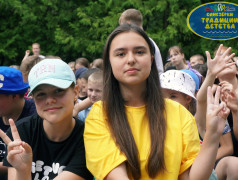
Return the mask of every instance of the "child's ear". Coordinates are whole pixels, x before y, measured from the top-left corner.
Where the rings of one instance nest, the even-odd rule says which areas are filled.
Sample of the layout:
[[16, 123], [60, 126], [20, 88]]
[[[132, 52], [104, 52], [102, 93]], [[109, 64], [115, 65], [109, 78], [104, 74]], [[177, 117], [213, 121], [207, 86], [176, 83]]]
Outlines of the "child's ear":
[[78, 99], [79, 93], [79, 86], [77, 85], [76, 84], [74, 88], [75, 98]]
[[153, 62], [154, 58], [154, 56], [151, 56], [151, 62]]
[[181, 53], [181, 54], [183, 57], [184, 59], [185, 57], [184, 53]]
[[192, 97], [187, 95], [186, 98], [187, 105], [188, 103], [189, 105], [192, 100]]

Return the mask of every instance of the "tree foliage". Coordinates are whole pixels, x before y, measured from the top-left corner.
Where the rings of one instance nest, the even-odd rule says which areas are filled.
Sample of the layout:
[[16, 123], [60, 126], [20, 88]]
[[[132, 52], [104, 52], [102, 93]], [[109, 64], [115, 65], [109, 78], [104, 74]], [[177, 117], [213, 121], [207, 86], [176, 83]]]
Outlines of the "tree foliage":
[[[233, 47], [234, 52], [238, 53], [237, 48], [237, 39], [222, 41], [210, 40], [202, 38], [192, 33], [187, 26], [186, 21], [187, 15], [196, 7], [204, 3], [212, 2], [207, 0], [185, 0], [181, 1], [177, 0], [128, 0], [124, 1], [116, 0], [90, 0], [86, 1], [80, 0], [40, 0], [36, 1], [32, 0], [0, 0], [0, 11], [1, 15], [0, 22], [0, 55], [1, 65], [19, 64], [24, 56], [25, 50], [30, 49], [33, 42], [37, 42], [41, 44], [41, 53], [44, 55], [54, 55], [59, 56], [64, 60], [68, 62], [74, 60], [79, 57], [85, 57], [92, 61], [93, 59], [101, 57], [104, 45], [109, 34], [118, 24], [118, 19], [123, 11], [129, 8], [135, 8], [141, 11], [143, 15], [143, 25], [144, 29], [148, 34], [159, 46], [164, 62], [166, 62], [168, 48], [174, 45], [180, 45], [183, 49], [187, 58], [194, 54], [201, 54], [205, 56], [205, 50], [212, 52], [220, 43], [224, 43], [224, 45]], [[229, 0], [235, 3], [236, 0]]]

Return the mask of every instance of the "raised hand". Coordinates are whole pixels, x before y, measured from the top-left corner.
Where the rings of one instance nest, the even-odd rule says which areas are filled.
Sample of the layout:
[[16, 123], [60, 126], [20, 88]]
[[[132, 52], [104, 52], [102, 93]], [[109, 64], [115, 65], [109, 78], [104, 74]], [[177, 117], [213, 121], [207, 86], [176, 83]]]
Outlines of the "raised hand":
[[29, 56], [30, 52], [30, 50], [26, 50], [25, 52], [25, 56]]
[[209, 131], [218, 135], [221, 135], [223, 131], [225, 126], [225, 122], [228, 115], [230, 111], [226, 106], [227, 105], [223, 102], [219, 103], [220, 95], [221, 88], [218, 85], [214, 99], [210, 85], [207, 90], [207, 104], [206, 125], [207, 131]]
[[0, 135], [3, 140], [7, 145], [8, 151], [7, 159], [10, 164], [17, 170], [23, 171], [32, 167], [32, 150], [30, 146], [26, 143], [22, 141], [21, 140], [17, 129], [13, 120], [9, 118], [9, 122], [12, 134], [13, 140], [13, 142], [1, 129], [0, 131]]
[[207, 60], [207, 64], [209, 73], [210, 73], [215, 76], [224, 69], [231, 66], [235, 64], [235, 62], [231, 61], [231, 57], [232, 59], [235, 55], [235, 53], [232, 53], [230, 56], [231, 47], [229, 47], [222, 55], [221, 53], [223, 45], [221, 44], [219, 47], [215, 56], [212, 60], [211, 57], [210, 52], [206, 51]]
[[230, 109], [234, 112], [238, 111], [238, 92], [236, 92], [232, 84], [226, 81], [222, 81], [220, 84], [221, 88], [221, 95], [222, 93], [221, 97], [222, 101], [224, 101], [229, 109]]

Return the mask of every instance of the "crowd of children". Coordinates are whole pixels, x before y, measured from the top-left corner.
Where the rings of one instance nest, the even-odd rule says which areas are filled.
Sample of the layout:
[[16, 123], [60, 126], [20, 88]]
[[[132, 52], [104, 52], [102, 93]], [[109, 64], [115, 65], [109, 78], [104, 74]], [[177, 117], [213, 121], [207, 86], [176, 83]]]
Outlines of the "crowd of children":
[[142, 15], [138, 10], [128, 9], [120, 16], [119, 25], [109, 36], [104, 48], [103, 57], [96, 59], [90, 63], [86, 58], [82, 57], [68, 63], [55, 56], [46, 56], [40, 55], [40, 46], [37, 42], [32, 44], [33, 57], [28, 49], [18, 69], [4, 66], [0, 67], [0, 179], [37, 179], [68, 179], [72, 180], [93, 179], [119, 180], [128, 179], [154, 179], [209, 180], [238, 179], [238, 71], [235, 54], [231, 53], [231, 49], [222, 45], [215, 49], [213, 57], [206, 50], [206, 63], [202, 55], [196, 54], [186, 61], [185, 54], [179, 46], [168, 47], [169, 62], [161, 71], [162, 62], [159, 49], [142, 28]]

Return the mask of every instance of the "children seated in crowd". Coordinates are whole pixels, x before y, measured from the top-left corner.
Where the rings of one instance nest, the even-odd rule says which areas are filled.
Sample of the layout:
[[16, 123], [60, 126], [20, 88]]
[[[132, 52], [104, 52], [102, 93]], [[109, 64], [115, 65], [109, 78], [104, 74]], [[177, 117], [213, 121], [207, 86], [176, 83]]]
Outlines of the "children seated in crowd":
[[[103, 82], [102, 71], [98, 71], [93, 73], [88, 77], [87, 88], [87, 93], [88, 97], [92, 104], [93, 104], [98, 101], [101, 100], [102, 96], [103, 86]], [[78, 117], [83, 123], [88, 115], [89, 111], [90, 111], [92, 106], [89, 107], [83, 110], [78, 112]]]
[[78, 88], [74, 74], [70, 67], [64, 62], [58, 59], [45, 59], [34, 66], [30, 71], [28, 81], [29, 79], [30, 90], [29, 95], [32, 95], [36, 105], [37, 114], [20, 120], [15, 124], [13, 119], [9, 119], [10, 127], [6, 134], [0, 129], [0, 135], [8, 147], [7, 157], [4, 160], [4, 166], [8, 166], [8, 175], [9, 179], [71, 179], [79, 180], [86, 179], [93, 179], [92, 174], [86, 169], [84, 143], [83, 138], [84, 126], [83, 122], [73, 118], [72, 114], [75, 102], [77, 101], [78, 93]]

